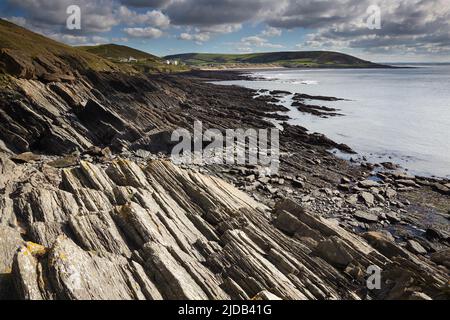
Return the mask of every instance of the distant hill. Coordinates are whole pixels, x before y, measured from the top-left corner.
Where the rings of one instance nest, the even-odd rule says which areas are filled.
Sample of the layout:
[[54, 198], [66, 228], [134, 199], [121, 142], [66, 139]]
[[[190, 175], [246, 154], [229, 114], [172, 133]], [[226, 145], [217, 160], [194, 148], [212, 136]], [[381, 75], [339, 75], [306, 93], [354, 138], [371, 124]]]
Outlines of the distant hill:
[[106, 45], [90, 46], [83, 46], [77, 48], [113, 61], [116, 63], [121, 63], [125, 59], [133, 58], [139, 61], [131, 63], [136, 67], [142, 69], [142, 71], [174, 72], [185, 71], [188, 69], [182, 66], [167, 65], [166, 60], [151, 54], [127, 46], [112, 44], [104, 44]]
[[336, 52], [322, 51], [299, 51], [297, 52], [279, 52], [265, 53], [243, 54], [214, 54], [192, 53], [166, 56], [165, 59], [174, 59], [182, 61], [188, 65], [202, 68], [213, 67], [222, 68], [232, 67], [230, 68], [261, 66], [297, 68], [301, 67], [316, 68], [322, 68], [326, 67], [333, 68], [380, 68], [385, 66], [360, 59], [353, 56]]

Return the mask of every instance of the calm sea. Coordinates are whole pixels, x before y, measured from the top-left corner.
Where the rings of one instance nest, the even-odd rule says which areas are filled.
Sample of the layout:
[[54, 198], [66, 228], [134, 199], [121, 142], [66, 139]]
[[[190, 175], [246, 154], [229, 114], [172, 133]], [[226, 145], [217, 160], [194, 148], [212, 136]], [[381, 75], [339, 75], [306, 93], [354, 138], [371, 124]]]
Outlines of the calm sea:
[[278, 70], [252, 72], [253, 77], [265, 79], [254, 81], [235, 81], [219, 82], [223, 84], [238, 85], [255, 89], [284, 90], [289, 92], [331, 96], [346, 99], [346, 101], [330, 102], [311, 101], [311, 103], [338, 108], [343, 116], [324, 119], [300, 112], [291, 105], [293, 96], [288, 96], [281, 102], [291, 110], [287, 113], [291, 118], [290, 123], [304, 126], [312, 132], [320, 132], [337, 142], [347, 144], [370, 161], [376, 163], [387, 161], [395, 162], [415, 174], [430, 176], [450, 177], [450, 65], [424, 65], [406, 69], [370, 69], [358, 70], [350, 69], [342, 70], [330, 69], [308, 70]]

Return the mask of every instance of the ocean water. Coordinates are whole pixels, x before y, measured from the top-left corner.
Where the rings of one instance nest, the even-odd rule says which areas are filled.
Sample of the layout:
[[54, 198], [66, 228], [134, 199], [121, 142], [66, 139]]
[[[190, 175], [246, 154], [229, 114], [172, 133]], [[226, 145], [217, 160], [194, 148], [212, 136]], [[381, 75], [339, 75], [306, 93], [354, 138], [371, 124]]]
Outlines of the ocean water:
[[291, 107], [292, 96], [285, 97], [281, 103], [289, 108], [290, 123], [304, 126], [312, 132], [322, 133], [337, 142], [349, 145], [362, 157], [366, 157], [370, 162], [377, 163], [388, 161], [396, 163], [413, 173], [424, 176], [450, 177], [450, 65], [421, 65], [414, 68], [402, 69], [368, 69], [358, 70], [352, 69], [282, 70], [259, 71], [250, 73], [255, 77], [264, 79], [253, 81], [227, 81], [220, 84], [237, 85], [255, 89], [284, 90], [289, 92], [338, 97], [347, 100], [334, 102], [311, 101], [311, 104], [337, 108], [343, 116], [327, 118], [325, 119], [298, 111], [295, 107]]

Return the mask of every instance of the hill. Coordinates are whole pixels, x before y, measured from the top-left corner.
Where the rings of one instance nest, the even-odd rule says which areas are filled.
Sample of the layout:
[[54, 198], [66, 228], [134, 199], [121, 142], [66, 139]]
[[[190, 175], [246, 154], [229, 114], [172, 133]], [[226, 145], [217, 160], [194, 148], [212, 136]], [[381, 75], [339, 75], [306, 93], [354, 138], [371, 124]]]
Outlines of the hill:
[[82, 73], [88, 70], [103, 71], [111, 71], [117, 69], [115, 65], [109, 61], [86, 51], [80, 50], [53, 40], [4, 20], [0, 19], [0, 73], [27, 78], [51, 79], [57, 77], [69, 77], [73, 76], [72, 70], [77, 71]]
[[[186, 71], [188, 68], [181, 66], [168, 65], [165, 60], [156, 56], [127, 46], [112, 44], [105, 44], [107, 45], [89, 46], [83, 46], [78, 48], [85, 51], [102, 57], [110, 60], [116, 63], [126, 63], [130, 64], [144, 72], [173, 72]], [[125, 61], [130, 58], [134, 58], [138, 61]]]
[[192, 53], [166, 56], [165, 59], [174, 59], [182, 61], [188, 65], [203, 68], [207, 67], [222, 68], [231, 68], [259, 66], [298, 68], [306, 67], [311, 68], [379, 68], [384, 66], [360, 59], [353, 56], [337, 52], [321, 51], [300, 51], [298, 52], [278, 52], [264, 53], [242, 54], [212, 54]]

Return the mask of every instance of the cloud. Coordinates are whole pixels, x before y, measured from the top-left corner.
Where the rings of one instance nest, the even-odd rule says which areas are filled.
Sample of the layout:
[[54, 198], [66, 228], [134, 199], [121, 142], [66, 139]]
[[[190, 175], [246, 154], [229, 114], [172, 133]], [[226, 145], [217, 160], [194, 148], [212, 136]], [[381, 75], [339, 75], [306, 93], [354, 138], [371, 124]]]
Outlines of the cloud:
[[[13, 7], [24, 11], [24, 17], [27, 21], [28, 25], [44, 30], [49, 30], [69, 33], [66, 31], [66, 21], [68, 16], [66, 11], [69, 6], [74, 4], [74, 0], [61, 0], [57, 1], [45, 0], [8, 0], [8, 4]], [[115, 16], [113, 2], [109, 0], [77, 0], [76, 4], [80, 7], [82, 15], [82, 32], [86, 33], [93, 32], [105, 32], [111, 30], [112, 27], [119, 23]]]
[[242, 28], [242, 24], [227, 24], [223, 25], [206, 26], [196, 27], [188, 27], [188, 32], [185, 32], [179, 35], [178, 38], [180, 40], [190, 41], [194, 41], [198, 44], [208, 41], [214, 36], [219, 34], [223, 34], [232, 33], [237, 31]]
[[267, 27], [261, 34], [263, 36], [268, 37], [272, 37], [281, 36], [282, 34], [282, 30], [278, 28], [271, 27]]
[[137, 28], [126, 28], [122, 30], [129, 36], [135, 38], [141, 38], [154, 39], [159, 38], [163, 35], [162, 31], [156, 28], [150, 27], [143, 28], [139, 27], [135, 27]]
[[247, 48], [257, 47], [262, 48], [283, 48], [283, 45], [270, 43], [268, 40], [259, 36], [252, 36], [248, 37], [242, 38], [239, 44], [239, 47], [242, 48], [242, 47]]
[[253, 20], [264, 12], [269, 11], [272, 6], [277, 6], [277, 1], [263, 0], [224, 0], [220, 1], [202, 0], [178, 0], [172, 2], [165, 10], [175, 24], [180, 25], [210, 26], [228, 24], [239, 24], [244, 22]]
[[208, 41], [210, 38], [210, 34], [208, 33], [199, 33], [195, 34], [183, 33], [179, 35], [178, 39], [188, 41], [195, 41], [201, 43]]
[[[367, 52], [377, 53], [398, 52], [434, 53], [438, 54], [450, 52], [450, 2], [446, 0], [427, 1], [423, 0], [405, 0], [396, 2], [384, 0], [379, 2], [381, 13], [381, 30], [371, 30], [366, 26], [367, 13], [361, 9], [345, 21], [323, 26], [309, 35], [308, 40], [305, 44], [310, 47], [321, 48], [327, 47], [361, 49]], [[370, 3], [366, 1], [366, 6]]]
[[132, 7], [141, 8], [163, 8], [167, 6], [171, 1], [172, 0], [121, 0], [120, 2], [124, 5]]
[[14, 16], [10, 17], [3, 17], [1, 18], [10, 22], [20, 26], [25, 27], [27, 26], [27, 22], [25, 18], [21, 17]]
[[121, 21], [122, 22], [128, 25], [149, 25], [154, 27], [163, 28], [168, 28], [170, 24], [170, 18], [161, 12], [162, 11], [156, 10], [148, 11], [142, 14], [140, 14], [134, 11], [130, 10], [126, 6], [121, 6], [118, 11], [118, 16]]
[[[164, 34], [182, 33], [176, 38], [182, 40], [200, 42], [206, 42], [221, 34], [233, 33], [248, 25], [261, 27], [262, 31], [254, 36], [260, 40], [248, 39], [240, 43], [242, 49], [250, 49], [245, 43], [255, 46], [281, 46], [272, 43], [268, 39], [282, 36], [285, 30], [302, 30], [302, 35], [307, 34], [306, 41], [302, 44], [302, 48], [329, 49], [353, 49], [370, 53], [396, 51], [403, 51], [434, 54], [450, 53], [450, 0], [254, 0], [76, 0], [7, 0], [10, 16], [3, 14], [11, 21], [45, 34], [64, 34], [89, 37], [116, 30], [126, 30], [125, 34], [143, 35], [150, 37], [160, 37]], [[66, 7], [73, 4], [79, 4], [82, 12], [82, 31], [68, 31], [65, 27], [67, 17]], [[366, 24], [368, 7], [375, 4], [381, 8], [381, 30], [370, 30]], [[124, 35], [114, 34], [118, 38]]]
[[66, 43], [71, 45], [78, 46], [96, 45], [105, 44], [110, 42], [108, 38], [96, 36], [81, 36], [65, 34], [55, 34], [57, 33], [48, 35], [51, 38], [57, 41]]

